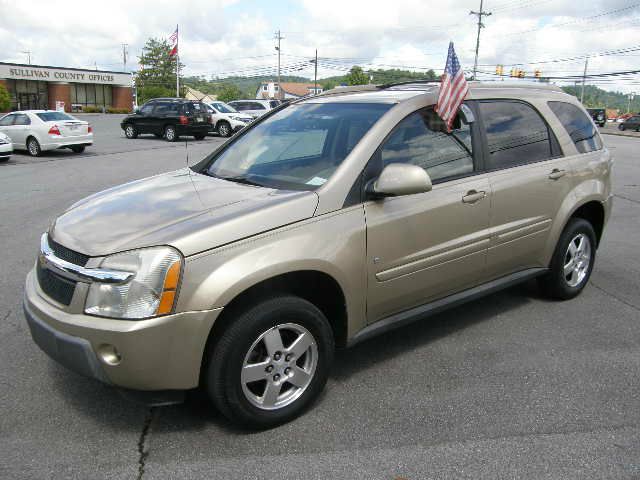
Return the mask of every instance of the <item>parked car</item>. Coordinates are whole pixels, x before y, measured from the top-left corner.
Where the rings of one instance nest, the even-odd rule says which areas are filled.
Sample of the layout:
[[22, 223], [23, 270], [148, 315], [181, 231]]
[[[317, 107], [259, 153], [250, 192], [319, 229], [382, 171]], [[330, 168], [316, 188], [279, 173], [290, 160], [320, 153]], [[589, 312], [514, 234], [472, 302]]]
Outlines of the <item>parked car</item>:
[[281, 102], [277, 100], [265, 100], [253, 99], [251, 100], [237, 100], [229, 102], [229, 105], [242, 114], [246, 114], [255, 119], [263, 115], [272, 109], [278, 107]]
[[42, 110], [27, 110], [12, 112], [0, 118], [0, 131], [10, 137], [15, 150], [26, 150], [32, 156], [39, 156], [44, 151], [69, 148], [76, 153], [83, 153], [86, 146], [91, 146], [93, 142], [93, 131], [90, 124], [63, 112]]
[[182, 136], [192, 136], [197, 140], [203, 140], [211, 127], [209, 114], [204, 103], [180, 98], [159, 98], [148, 101], [133, 114], [126, 117], [122, 120], [121, 125], [126, 137], [130, 139], [135, 139], [141, 134], [153, 134], [159, 138], [164, 138], [170, 142], [176, 141]]
[[358, 87], [302, 99], [252, 123], [229, 142], [196, 165], [112, 188], [78, 202], [56, 218], [41, 239], [39, 259], [26, 280], [24, 310], [35, 342], [54, 359], [73, 370], [122, 388], [154, 391], [155, 401], [175, 401], [177, 392], [202, 386], [218, 410], [235, 422], [257, 427], [273, 426], [294, 418], [318, 397], [327, 380], [336, 346], [349, 346], [443, 310], [535, 277], [546, 296], [566, 300], [578, 296], [589, 280], [612, 203], [611, 175], [612, 159], [591, 119], [578, 101], [555, 87], [537, 84], [503, 87], [498, 83], [474, 83], [450, 132], [434, 111], [439, 86], [432, 84]]
[[4, 133], [0, 132], [0, 161], [9, 161], [10, 157], [13, 152], [13, 147], [12, 143], [11, 138]]
[[242, 114], [229, 105], [221, 101], [218, 101], [207, 104], [210, 108], [212, 129], [223, 137], [228, 137], [240, 130], [253, 121], [253, 117], [247, 114]]
[[606, 116], [606, 110], [603, 108], [588, 108], [587, 110], [594, 122], [601, 127], [604, 127], [607, 121]]
[[618, 127], [620, 131], [631, 130], [640, 131], [640, 115], [634, 115], [629, 117], [621, 123], [620, 123]]

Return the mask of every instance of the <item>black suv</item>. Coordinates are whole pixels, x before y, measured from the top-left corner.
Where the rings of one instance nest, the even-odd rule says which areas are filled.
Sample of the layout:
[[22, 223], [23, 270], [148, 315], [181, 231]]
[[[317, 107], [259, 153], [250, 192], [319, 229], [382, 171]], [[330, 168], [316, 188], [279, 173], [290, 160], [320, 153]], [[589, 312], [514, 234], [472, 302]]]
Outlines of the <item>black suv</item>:
[[125, 117], [121, 123], [121, 127], [124, 131], [127, 138], [134, 139], [140, 134], [153, 134], [160, 138], [163, 137], [170, 142], [176, 141], [182, 135], [193, 136], [197, 140], [203, 139], [211, 128], [210, 117], [205, 105], [201, 102], [176, 98], [157, 98], [147, 102], [132, 115]]
[[606, 123], [606, 112], [604, 108], [587, 108], [588, 112], [592, 118], [594, 122], [595, 123], [601, 127], [604, 127]]
[[640, 131], [640, 115], [636, 114], [628, 118], [622, 123], [620, 124], [618, 128], [622, 131], [627, 130], [633, 130]]

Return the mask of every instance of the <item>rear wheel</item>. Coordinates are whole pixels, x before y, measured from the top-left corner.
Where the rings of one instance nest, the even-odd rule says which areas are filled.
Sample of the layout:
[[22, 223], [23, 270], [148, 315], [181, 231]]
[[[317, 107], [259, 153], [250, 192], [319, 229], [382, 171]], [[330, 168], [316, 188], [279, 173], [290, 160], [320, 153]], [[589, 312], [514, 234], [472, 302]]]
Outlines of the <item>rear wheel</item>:
[[40, 156], [42, 152], [41, 147], [38, 141], [34, 137], [30, 137], [27, 141], [27, 148], [28, 152], [31, 156], [36, 157]]
[[85, 150], [85, 146], [83, 145], [77, 145], [70, 147], [73, 152], [76, 153], [83, 153]]
[[164, 132], [164, 136], [167, 141], [172, 142], [176, 141], [178, 138], [175, 127], [172, 125], [168, 125], [170, 126], [166, 126]]
[[228, 137], [232, 134], [232, 130], [229, 123], [225, 121], [221, 121], [218, 125], [217, 128], [218, 134], [223, 137]]
[[212, 347], [206, 372], [206, 390], [216, 407], [231, 420], [255, 428], [266, 428], [286, 422], [297, 416], [319, 395], [325, 384], [333, 357], [334, 343], [332, 331], [323, 313], [311, 303], [298, 297], [283, 296], [263, 301], [236, 314], [234, 321], [221, 335]]
[[138, 134], [137, 129], [132, 125], [126, 125], [125, 130], [125, 136], [129, 139], [133, 139], [137, 138]]
[[578, 295], [586, 285], [590, 277], [595, 260], [596, 250], [596, 236], [592, 225], [586, 220], [579, 218], [572, 218], [560, 237], [550, 265], [549, 272], [538, 280], [542, 291], [549, 297], [563, 300], [572, 298]]

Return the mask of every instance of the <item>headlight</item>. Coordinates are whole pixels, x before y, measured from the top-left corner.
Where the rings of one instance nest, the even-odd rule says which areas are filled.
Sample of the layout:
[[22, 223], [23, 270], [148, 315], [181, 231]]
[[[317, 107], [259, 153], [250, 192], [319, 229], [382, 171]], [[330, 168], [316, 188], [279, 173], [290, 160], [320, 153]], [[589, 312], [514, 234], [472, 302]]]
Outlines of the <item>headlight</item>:
[[140, 319], [172, 313], [182, 269], [182, 257], [176, 250], [170, 247], [153, 247], [111, 255], [107, 257], [101, 262], [100, 267], [126, 271], [134, 274], [133, 278], [124, 284], [109, 284], [96, 282], [91, 284], [85, 307], [85, 313], [95, 315], [114, 318], [131, 319]]

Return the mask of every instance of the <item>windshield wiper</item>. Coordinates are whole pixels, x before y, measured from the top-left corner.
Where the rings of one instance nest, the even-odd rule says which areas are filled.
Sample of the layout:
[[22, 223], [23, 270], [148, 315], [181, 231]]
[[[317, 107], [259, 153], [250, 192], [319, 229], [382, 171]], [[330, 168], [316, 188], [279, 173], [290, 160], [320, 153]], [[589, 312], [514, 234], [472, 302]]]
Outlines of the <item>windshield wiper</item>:
[[221, 176], [217, 176], [217, 178], [243, 184], [264, 187], [264, 185], [248, 179], [247, 176], [241, 175], [237, 176], [227, 177]]

